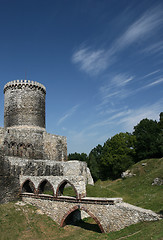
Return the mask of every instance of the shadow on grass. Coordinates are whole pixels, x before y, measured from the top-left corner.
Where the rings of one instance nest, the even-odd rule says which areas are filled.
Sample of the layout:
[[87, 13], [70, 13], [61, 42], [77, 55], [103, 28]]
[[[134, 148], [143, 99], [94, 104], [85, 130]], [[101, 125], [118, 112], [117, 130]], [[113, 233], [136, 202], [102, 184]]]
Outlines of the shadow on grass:
[[161, 210], [157, 213], [160, 214], [163, 219], [163, 210]]
[[79, 221], [78, 221], [74, 223], [68, 224], [70, 225], [77, 226], [83, 228], [83, 229], [96, 232], [101, 233], [101, 231], [99, 227], [96, 223], [91, 223], [85, 222], [81, 220]]

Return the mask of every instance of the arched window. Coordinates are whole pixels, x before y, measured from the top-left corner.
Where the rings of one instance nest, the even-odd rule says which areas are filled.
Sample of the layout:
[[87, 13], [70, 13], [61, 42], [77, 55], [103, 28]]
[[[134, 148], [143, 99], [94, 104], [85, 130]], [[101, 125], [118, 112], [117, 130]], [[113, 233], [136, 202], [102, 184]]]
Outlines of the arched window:
[[21, 157], [25, 157], [26, 152], [25, 145], [24, 143], [20, 143], [18, 146], [18, 156]]
[[22, 190], [22, 194], [24, 192], [31, 193], [35, 193], [36, 192], [35, 187], [33, 183], [30, 179], [27, 179], [22, 185], [21, 192]]
[[34, 150], [32, 144], [27, 144], [26, 147], [26, 157], [29, 158], [33, 158], [34, 152]]
[[11, 142], [10, 145], [10, 155], [15, 156], [17, 156], [17, 146], [16, 142]]
[[37, 189], [38, 194], [46, 194], [54, 196], [54, 190], [52, 185], [48, 180], [44, 179], [43, 182], [42, 180], [38, 187], [38, 191]]
[[[75, 225], [85, 229], [97, 232], [104, 232], [104, 230], [98, 219], [90, 212], [87, 210], [83, 208], [79, 209], [79, 206], [75, 206], [65, 214], [61, 222], [61, 227], [64, 227], [66, 225]], [[82, 212], [83, 212], [87, 213], [87, 217], [82, 220]]]
[[56, 193], [57, 198], [59, 196], [63, 196], [61, 195], [65, 196], [78, 197], [78, 194], [76, 189], [72, 183], [71, 183], [67, 180], [63, 180], [58, 186]]
[[4, 141], [4, 149], [5, 155], [7, 155], [8, 157], [9, 153], [10, 146], [9, 143], [7, 141]]

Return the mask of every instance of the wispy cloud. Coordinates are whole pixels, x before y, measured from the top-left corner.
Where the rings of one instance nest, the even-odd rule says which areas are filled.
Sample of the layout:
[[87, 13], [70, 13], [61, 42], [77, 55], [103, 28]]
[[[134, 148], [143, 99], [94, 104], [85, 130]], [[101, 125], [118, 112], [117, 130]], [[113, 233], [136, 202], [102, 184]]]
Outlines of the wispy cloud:
[[163, 78], [159, 78], [158, 80], [154, 81], [153, 82], [146, 85], [145, 88], [151, 87], [155, 85], [159, 84], [163, 82]]
[[159, 115], [161, 111], [163, 103], [163, 99], [161, 99], [161, 100], [153, 104], [145, 105], [141, 107], [136, 109], [132, 109], [128, 111], [128, 114], [120, 119], [119, 124], [123, 124], [124, 125], [124, 129], [127, 129], [125, 130], [131, 132], [133, 131], [133, 127], [137, 125], [142, 119], [146, 118], [156, 120], [158, 121], [159, 119]]
[[76, 63], [80, 65], [80, 69], [92, 75], [95, 75], [106, 69], [108, 65], [108, 57], [104, 50], [103, 49], [95, 50], [91, 50], [90, 48], [86, 47], [82, 47], [73, 54], [72, 59], [73, 63]]
[[137, 20], [132, 24], [131, 24], [121, 37], [118, 39], [116, 43], [117, 49], [122, 49], [134, 43], [139, 40], [140, 41], [146, 39], [153, 34], [163, 21], [163, 13], [162, 9], [158, 8], [152, 9], [154, 10], [149, 10], [145, 13]]
[[163, 54], [163, 41], [159, 41], [161, 42], [154, 43], [150, 45], [143, 49], [143, 53], [144, 52], [148, 54]]
[[[129, 77], [126, 75], [121, 74], [116, 76], [110, 81], [108, 81], [108, 84], [101, 86], [99, 90], [101, 97], [101, 102], [97, 107], [97, 109], [99, 109], [105, 105], [112, 103], [110, 102], [119, 99], [123, 99], [135, 94], [139, 93], [139, 92], [152, 87], [156, 87], [155, 86], [163, 83], [163, 77], [161, 77], [156, 80], [142, 86], [141, 87], [133, 88], [133, 86], [126, 86], [136, 77], [130, 76], [132, 77]], [[152, 73], [147, 75], [152, 75]], [[153, 73], [154, 75], [154, 72]]]
[[63, 122], [68, 118], [72, 116], [75, 112], [79, 106], [80, 105], [76, 105], [74, 106], [62, 117], [61, 117], [57, 123], [57, 125], [59, 125]]
[[[147, 11], [134, 22], [128, 26], [128, 27], [120, 37], [116, 39], [110, 47], [104, 49], [102, 48], [95, 49], [90, 46], [83, 46], [78, 49], [74, 53], [72, 57], [72, 62], [79, 65], [80, 69], [87, 73], [92, 75], [96, 75], [102, 72], [108, 68], [111, 64], [115, 63], [118, 53], [124, 50], [124, 49], [137, 42], [144, 41], [149, 38], [153, 34], [155, 34], [157, 30], [161, 25], [163, 21], [163, 13], [162, 8], [157, 7], [154, 9]], [[154, 43], [156, 44], [150, 47], [152, 48], [145, 51], [155, 51], [162, 48], [162, 43]]]
[[96, 131], [99, 127], [112, 126], [116, 121], [117, 125], [123, 125], [123, 127], [124, 131], [132, 132], [133, 131], [133, 127], [139, 123], [142, 119], [146, 118], [155, 120], [159, 120], [159, 114], [161, 111], [163, 103], [163, 99], [161, 99], [161, 100], [153, 104], [151, 104], [145, 105], [139, 108], [131, 109], [127, 108], [129, 109], [124, 108], [124, 110], [122, 110], [114, 114], [111, 113], [111, 116], [98, 122], [91, 125], [90, 128], [96, 128]]
[[134, 76], [129, 76], [128, 74], [122, 73], [118, 73], [120, 74], [117, 74], [110, 79], [110, 76], [108, 82], [104, 85], [100, 87], [100, 94], [102, 98], [102, 105], [106, 103], [111, 99], [109, 98], [113, 98], [118, 96], [119, 98], [123, 98], [127, 96], [129, 91], [126, 91], [126, 86], [130, 84], [130, 82], [134, 80]]
[[142, 77], [142, 79], [149, 77], [161, 71], [160, 70], [159, 68], [158, 70], [151, 72]]
[[124, 111], [121, 111], [123, 112], [119, 112], [107, 118], [106, 119], [93, 124], [89, 127], [90, 129], [100, 127], [106, 126], [112, 124], [114, 120], [115, 121], [117, 119], [122, 118], [120, 117], [127, 116], [125, 115], [129, 112], [127, 111], [128, 112]]

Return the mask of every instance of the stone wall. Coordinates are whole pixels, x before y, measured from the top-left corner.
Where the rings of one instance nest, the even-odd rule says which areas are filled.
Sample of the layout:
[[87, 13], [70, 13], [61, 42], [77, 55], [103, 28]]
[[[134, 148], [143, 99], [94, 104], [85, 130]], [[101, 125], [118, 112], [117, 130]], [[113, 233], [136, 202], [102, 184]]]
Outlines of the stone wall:
[[60, 161], [66, 161], [67, 159], [67, 141], [66, 137], [52, 134], [50, 134], [46, 132], [44, 132], [43, 135], [43, 143], [44, 157], [42, 158], [46, 159]]
[[3, 147], [4, 141], [4, 132], [5, 132], [4, 128], [0, 127], [0, 149], [4, 148]]
[[16, 156], [24, 158], [35, 159], [49, 159], [55, 161], [66, 161], [67, 159], [67, 144], [66, 137], [64, 137], [47, 133], [44, 128], [29, 126], [25, 125], [27, 126], [20, 126], [10, 127], [6, 129], [2, 128], [0, 128], [0, 146], [4, 148], [4, 152], [6, 156]]
[[85, 180], [85, 183], [87, 180], [87, 165], [85, 162], [75, 161], [62, 162], [58, 161], [48, 160], [38, 160], [22, 158], [5, 156], [4, 159], [10, 163], [10, 173], [15, 172], [20, 175], [29, 176], [83, 176]]
[[18, 81], [13, 81], [6, 84], [4, 88], [5, 99], [4, 102], [4, 127], [19, 126], [25, 125], [32, 126], [38, 126], [44, 128], [45, 128], [45, 99], [46, 91], [45, 87], [41, 84], [36, 82], [31, 81], [21, 80], [22, 81], [16, 80]]
[[40, 192], [39, 191], [39, 187], [43, 181], [47, 181], [51, 186], [53, 190], [53, 196], [55, 197], [59, 195], [59, 188], [63, 185], [67, 183], [74, 188], [75, 193], [76, 193], [76, 199], [87, 196], [86, 195], [86, 189], [85, 178], [82, 176], [77, 176], [73, 175], [73, 176], [68, 175], [62, 176], [36, 176], [21, 176], [21, 174], [19, 179], [21, 188], [22, 189], [23, 189], [23, 185], [25, 182], [30, 180], [34, 187], [36, 193]]
[[13, 171], [12, 174], [10, 171], [11, 167], [10, 162], [6, 159], [4, 157], [2, 150], [0, 150], [0, 203], [4, 203], [10, 201], [15, 200], [19, 198], [19, 191], [20, 187], [19, 182], [19, 178], [17, 174]]
[[45, 130], [41, 129], [43, 128], [28, 126], [16, 126], [18, 127], [13, 127], [5, 129], [4, 140], [4, 151], [5, 155], [9, 156], [13, 156], [24, 157], [32, 159], [43, 159], [43, 133]]
[[139, 208], [129, 204], [123, 202], [115, 201], [114, 204], [106, 204], [108, 205], [100, 204], [81, 203], [83, 202], [74, 203], [65, 201], [58, 201], [52, 200], [54, 201], [48, 200], [38, 199], [26, 196], [27, 197], [23, 197], [23, 201], [30, 204], [34, 205], [42, 209], [42, 211], [48, 215], [61, 226], [64, 226], [66, 218], [73, 212], [74, 212], [78, 209], [87, 212], [96, 222], [99, 226], [102, 232], [117, 231], [126, 227], [127, 226], [143, 221], [152, 221], [159, 220], [159, 216], [150, 210]]

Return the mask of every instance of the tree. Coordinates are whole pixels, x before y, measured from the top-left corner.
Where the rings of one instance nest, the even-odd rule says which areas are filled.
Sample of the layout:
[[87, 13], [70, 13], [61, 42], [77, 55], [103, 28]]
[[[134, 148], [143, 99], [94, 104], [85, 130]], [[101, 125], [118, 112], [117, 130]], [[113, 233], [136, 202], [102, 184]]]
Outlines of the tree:
[[81, 154], [76, 152], [74, 153], [72, 153], [68, 155], [68, 160], [76, 160], [88, 162], [88, 157], [86, 153], [81, 153]]
[[101, 164], [102, 178], [105, 179], [109, 178], [111, 179], [115, 179], [119, 177], [120, 177], [121, 173], [134, 163], [135, 149], [135, 147], [136, 137], [129, 133], [119, 133], [114, 136], [110, 139], [108, 139], [104, 145], [103, 150], [101, 156]]
[[90, 169], [92, 176], [95, 181], [101, 178], [101, 156], [102, 148], [103, 148], [100, 144], [93, 149], [91, 151], [89, 155], [88, 162], [88, 166]]
[[159, 156], [162, 157], [163, 155], [163, 112], [161, 112], [160, 115], [160, 121], [158, 123], [160, 129], [160, 133], [158, 139], [158, 148]]
[[160, 156], [161, 154], [159, 148], [160, 143], [162, 145], [160, 141], [161, 141], [161, 129], [158, 124], [157, 121], [150, 120], [146, 118], [146, 119], [141, 120], [139, 124], [138, 124], [134, 127], [134, 131], [133, 133], [136, 137], [137, 141], [135, 146], [137, 161], [139, 161], [147, 158], [158, 157], [162, 157]]

